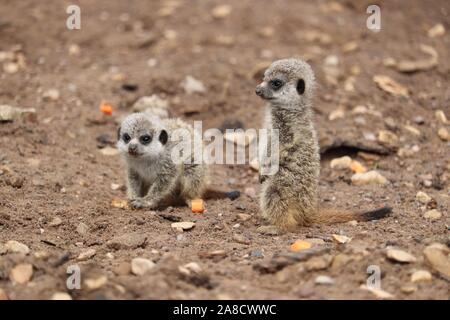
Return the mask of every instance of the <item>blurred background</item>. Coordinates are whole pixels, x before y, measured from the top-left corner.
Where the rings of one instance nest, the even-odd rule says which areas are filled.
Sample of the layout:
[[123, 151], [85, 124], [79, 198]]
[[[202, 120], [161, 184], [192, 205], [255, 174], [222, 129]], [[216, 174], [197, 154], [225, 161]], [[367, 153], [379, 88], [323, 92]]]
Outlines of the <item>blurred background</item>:
[[[367, 28], [369, 1], [350, 0], [334, 1], [267, 0], [199, 1], [114, 1], [0, 0], [0, 105], [34, 110], [10, 119], [3, 112], [0, 127], [0, 244], [13, 239], [24, 242], [35, 252], [47, 252], [49, 261], [27, 256], [35, 269], [32, 288], [21, 290], [0, 274], [0, 286], [10, 297], [49, 298], [54, 291], [64, 290], [65, 270], [60, 266], [75, 262], [79, 253], [89, 249], [97, 250], [83, 265], [94, 277], [106, 273], [111, 280], [98, 290], [73, 293], [73, 298], [113, 297], [128, 298], [374, 298], [371, 294], [358, 288], [365, 281], [366, 259], [383, 267], [384, 288], [399, 298], [448, 298], [448, 283], [438, 277], [420, 287], [401, 289], [409, 280], [411, 269], [387, 262], [383, 250], [387, 245], [398, 245], [419, 257], [424, 247], [433, 242], [448, 243], [449, 164], [450, 68], [450, 2], [446, 0], [377, 1], [381, 14], [381, 28], [377, 33]], [[170, 114], [188, 120], [203, 120], [203, 128], [260, 128], [263, 103], [253, 92], [265, 68], [275, 59], [300, 56], [311, 64], [318, 79], [315, 108], [323, 161], [320, 191], [325, 205], [357, 209], [389, 204], [394, 207], [395, 218], [368, 224], [313, 227], [280, 237], [263, 237], [255, 232], [260, 223], [257, 195], [259, 188], [257, 173], [247, 166], [221, 166], [213, 170], [214, 183], [223, 188], [240, 190], [243, 195], [238, 203], [210, 201], [207, 216], [195, 217], [198, 227], [181, 238], [172, 232], [168, 221], [145, 212], [127, 212], [110, 205], [113, 198], [125, 198], [123, 168], [114, 153], [117, 125], [123, 117], [133, 111], [133, 104], [139, 97], [155, 95], [168, 106]], [[355, 247], [342, 250], [354, 262], [329, 265], [337, 253], [336, 247], [326, 258], [325, 268], [301, 273], [296, 268], [262, 277], [251, 267], [257, 260], [287, 249], [292, 240], [305, 237], [324, 239], [328, 245], [334, 232], [354, 237]], [[163, 254], [172, 253], [183, 261], [166, 261], [165, 267], [200, 259], [196, 253], [214, 248], [227, 250], [220, 263], [202, 258], [201, 265], [210, 272], [208, 282], [174, 279], [164, 268], [144, 280], [130, 275], [126, 266], [132, 256], [147, 256], [162, 265]], [[342, 154], [357, 159], [369, 170], [378, 170], [390, 183], [356, 187], [351, 183], [352, 172], [330, 169], [329, 160]], [[146, 233], [148, 247], [142, 244], [114, 252], [114, 259], [103, 259], [112, 250], [108, 243], [113, 237], [130, 232]], [[81, 11], [81, 29], [69, 30], [66, 25], [69, 5], [78, 5]], [[0, 270], [6, 274], [21, 258], [8, 254], [0, 257]], [[336, 279], [336, 285], [316, 286], [314, 280], [321, 271]], [[171, 208], [164, 213], [192, 220], [183, 208]], [[248, 244], [237, 244], [231, 237], [236, 230], [249, 239]], [[113, 107], [112, 115], [106, 116], [98, 110], [102, 100]], [[419, 190], [429, 196], [423, 203], [415, 198]], [[428, 210], [437, 210], [432, 220], [423, 217]], [[425, 268], [422, 258], [413, 268]], [[248, 215], [248, 220], [239, 220], [237, 214]], [[66, 260], [57, 260], [67, 252]]]

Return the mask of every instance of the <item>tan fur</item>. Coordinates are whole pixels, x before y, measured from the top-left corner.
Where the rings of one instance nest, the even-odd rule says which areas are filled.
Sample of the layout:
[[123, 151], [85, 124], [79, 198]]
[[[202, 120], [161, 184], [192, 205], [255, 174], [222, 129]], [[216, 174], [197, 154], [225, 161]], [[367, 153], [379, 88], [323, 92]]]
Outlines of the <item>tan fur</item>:
[[[345, 210], [318, 209], [318, 185], [320, 169], [320, 159], [318, 139], [313, 122], [312, 102], [315, 84], [314, 74], [310, 66], [304, 61], [297, 59], [287, 59], [274, 62], [265, 72], [263, 81], [256, 89], [256, 94], [268, 101], [266, 120], [266, 125], [270, 128], [279, 130], [279, 169], [276, 174], [262, 177], [263, 184], [260, 196], [261, 215], [271, 224], [283, 230], [292, 230], [298, 226], [305, 226], [317, 223], [334, 223], [354, 220], [363, 220], [378, 219], [389, 213], [391, 209], [387, 208], [363, 213], [355, 213]], [[278, 87], [277, 83], [283, 84]]]
[[[190, 155], [185, 156], [192, 159], [191, 164], [176, 163], [172, 160], [171, 153], [177, 142], [172, 140], [174, 132], [178, 129], [185, 129], [190, 135], [192, 140], [196, 133], [192, 127], [180, 119], [162, 119], [147, 113], [135, 113], [126, 118], [119, 129], [119, 135], [118, 148], [121, 152], [127, 164], [127, 175], [128, 195], [131, 205], [136, 208], [156, 208], [169, 198], [180, 198], [190, 205], [190, 200], [203, 197], [208, 181], [208, 169], [206, 165], [193, 163], [193, 147]], [[139, 144], [139, 138], [144, 134], [152, 135], [152, 142], [147, 145]], [[130, 143], [136, 144], [140, 155], [137, 157], [129, 154]], [[163, 131], [167, 132], [168, 138], [166, 143], [162, 143], [158, 139]], [[123, 138], [126, 133], [133, 139], [126, 144]]]

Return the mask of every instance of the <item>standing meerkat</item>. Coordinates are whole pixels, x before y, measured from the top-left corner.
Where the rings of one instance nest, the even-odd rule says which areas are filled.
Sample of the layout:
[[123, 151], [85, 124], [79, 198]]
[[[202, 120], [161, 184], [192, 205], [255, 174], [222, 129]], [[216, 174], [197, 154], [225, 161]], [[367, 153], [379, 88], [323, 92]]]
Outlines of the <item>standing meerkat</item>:
[[318, 140], [313, 121], [313, 97], [315, 86], [315, 79], [313, 71], [309, 64], [299, 59], [286, 59], [273, 62], [265, 72], [263, 82], [256, 87], [256, 94], [268, 102], [266, 109], [266, 129], [279, 129], [279, 169], [274, 175], [261, 177], [263, 181], [260, 197], [261, 215], [280, 230], [291, 230], [298, 226], [305, 226], [317, 223], [334, 223], [354, 220], [365, 221], [379, 219], [389, 214], [392, 210], [387, 207], [371, 211], [358, 213], [345, 210], [327, 210], [318, 208], [318, 185], [320, 170], [320, 157]]
[[[198, 164], [194, 162], [194, 150], [191, 145], [191, 154], [183, 154], [182, 159], [189, 159], [189, 163], [182, 161], [174, 161], [174, 148], [179, 146], [177, 141], [181, 134], [188, 134], [190, 141], [195, 141], [193, 136], [202, 134], [195, 131], [192, 126], [179, 119], [161, 119], [149, 113], [134, 113], [125, 118], [118, 130], [118, 138], [117, 147], [125, 160], [127, 168], [127, 188], [128, 198], [132, 207], [154, 209], [159, 207], [164, 200], [174, 198], [181, 198], [187, 205], [191, 207], [191, 200], [205, 196], [211, 198], [229, 198], [233, 200], [239, 196], [239, 191], [226, 192], [216, 191], [208, 189], [208, 168], [206, 164]], [[203, 141], [199, 137], [196, 141]]]

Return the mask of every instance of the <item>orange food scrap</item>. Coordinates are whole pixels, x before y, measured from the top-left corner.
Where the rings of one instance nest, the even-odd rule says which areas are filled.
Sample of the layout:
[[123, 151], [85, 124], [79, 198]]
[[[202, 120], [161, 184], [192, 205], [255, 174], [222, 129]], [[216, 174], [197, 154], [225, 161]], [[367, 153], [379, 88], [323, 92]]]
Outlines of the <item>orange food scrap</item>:
[[205, 210], [204, 205], [204, 201], [201, 199], [193, 199], [191, 202], [191, 209], [193, 213], [203, 213]]
[[358, 173], [363, 173], [367, 172], [367, 168], [364, 166], [359, 162], [355, 160], [353, 160], [350, 165], [350, 168], [353, 172]]
[[292, 252], [296, 252], [311, 248], [312, 244], [310, 242], [303, 240], [296, 240], [292, 245], [291, 243], [290, 249]]
[[103, 114], [108, 115], [112, 115], [113, 111], [113, 109], [112, 105], [109, 104], [105, 102], [102, 102], [100, 105], [100, 110]]

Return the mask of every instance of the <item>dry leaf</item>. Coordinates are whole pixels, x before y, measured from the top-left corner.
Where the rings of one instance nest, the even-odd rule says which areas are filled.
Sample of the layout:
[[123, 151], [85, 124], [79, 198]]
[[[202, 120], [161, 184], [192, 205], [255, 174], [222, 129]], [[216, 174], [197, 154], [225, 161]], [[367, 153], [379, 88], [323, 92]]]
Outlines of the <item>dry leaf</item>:
[[394, 95], [407, 97], [409, 96], [408, 91], [408, 89], [404, 86], [398, 83], [391, 78], [387, 76], [383, 75], [376, 75], [373, 77], [373, 81], [377, 84], [379, 88], [389, 93]]

